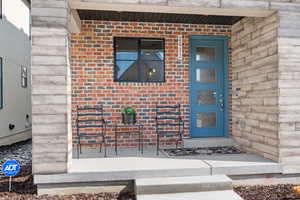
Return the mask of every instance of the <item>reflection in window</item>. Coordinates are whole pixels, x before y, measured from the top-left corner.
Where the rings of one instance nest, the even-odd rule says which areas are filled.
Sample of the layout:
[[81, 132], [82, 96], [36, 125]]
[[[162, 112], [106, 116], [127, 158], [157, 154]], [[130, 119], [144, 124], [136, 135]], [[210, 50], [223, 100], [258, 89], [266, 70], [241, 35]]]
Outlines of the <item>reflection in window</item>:
[[115, 81], [140, 82], [160, 82], [164, 81], [164, 39], [151, 39], [129, 38], [115, 38]]
[[215, 105], [216, 103], [215, 92], [213, 91], [199, 91], [198, 93], [197, 100], [198, 104], [203, 105]]
[[137, 60], [138, 58], [138, 41], [133, 39], [128, 39], [126, 40], [118, 38], [115, 40], [116, 44], [115, 48], [116, 52], [116, 59], [119, 60]]
[[144, 60], [154, 60], [163, 61], [164, 59], [164, 55], [163, 44], [161, 40], [141, 39], [141, 59]]
[[196, 80], [197, 82], [206, 83], [212, 83], [216, 81], [215, 73], [215, 69], [211, 69], [207, 68], [206, 70], [205, 68], [199, 69], [199, 67], [196, 71]]
[[196, 51], [197, 52], [196, 55], [196, 61], [211, 61], [215, 60], [215, 48], [209, 47], [198, 47]]
[[202, 127], [215, 127], [216, 125], [216, 113], [198, 113], [197, 116], [197, 127], [201, 128]]

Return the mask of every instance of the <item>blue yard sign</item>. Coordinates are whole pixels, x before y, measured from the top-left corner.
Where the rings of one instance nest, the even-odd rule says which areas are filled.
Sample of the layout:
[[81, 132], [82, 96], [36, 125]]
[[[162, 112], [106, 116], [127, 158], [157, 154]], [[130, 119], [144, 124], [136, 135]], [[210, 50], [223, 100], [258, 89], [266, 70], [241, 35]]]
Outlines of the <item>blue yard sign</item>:
[[7, 160], [2, 166], [2, 172], [3, 172], [5, 176], [11, 177], [15, 176], [19, 173], [20, 169], [20, 164], [15, 160]]

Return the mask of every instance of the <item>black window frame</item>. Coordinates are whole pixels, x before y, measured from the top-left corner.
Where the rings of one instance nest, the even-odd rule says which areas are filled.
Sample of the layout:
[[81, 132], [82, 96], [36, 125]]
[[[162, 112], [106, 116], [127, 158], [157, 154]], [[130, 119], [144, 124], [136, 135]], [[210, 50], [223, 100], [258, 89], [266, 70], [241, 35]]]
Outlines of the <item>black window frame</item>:
[[3, 0], [0, 0], [0, 20], [2, 20], [3, 12]]
[[4, 80], [3, 73], [3, 59], [4, 58], [0, 57], [0, 110], [3, 109], [4, 105], [4, 104], [3, 100], [4, 102], [3, 93], [4, 95], [3, 88], [4, 90], [3, 83], [4, 83], [3, 78]]
[[[114, 57], [113, 55], [114, 63], [114, 71], [113, 76], [114, 82], [119, 82], [138, 83], [162, 83], [166, 82], [165, 75], [165, 61], [166, 57], [165, 52], [166, 52], [165, 43], [165, 38], [159, 38], [141, 37], [114, 37], [113, 40], [113, 51]], [[121, 60], [117, 60], [117, 46], [116, 42], [118, 39], [137, 40], [138, 40], [138, 57], [136, 61], [138, 61], [138, 63], [141, 59], [141, 40], [161, 40], [162, 42], [163, 50], [163, 54], [164, 54], [162, 62], [163, 62], [163, 79], [161, 80], [151, 81], [141, 80], [140, 74], [142, 70], [138, 69], [138, 79], [140, 79], [136, 81], [128, 80], [119, 80], [117, 77], [116, 67], [117, 65], [117, 61], [126, 61], [125, 59]], [[140, 64], [139, 67], [137, 68], [140, 68]], [[134, 60], [129, 60], [132, 61]]]

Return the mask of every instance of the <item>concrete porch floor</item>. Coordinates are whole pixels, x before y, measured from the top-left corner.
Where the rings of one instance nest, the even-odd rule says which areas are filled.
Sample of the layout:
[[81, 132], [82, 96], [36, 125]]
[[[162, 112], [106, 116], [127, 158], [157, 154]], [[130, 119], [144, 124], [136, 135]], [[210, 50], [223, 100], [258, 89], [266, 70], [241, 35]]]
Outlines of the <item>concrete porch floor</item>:
[[[203, 176], [220, 175], [226, 175], [230, 176], [235, 175], [239, 176], [267, 174], [281, 174], [282, 170], [280, 164], [263, 158], [259, 156], [251, 154], [245, 154], [206, 156], [191, 156], [169, 157], [163, 153], [156, 157], [156, 148], [145, 147], [143, 156], [136, 148], [119, 148], [119, 154], [116, 156], [113, 148], [108, 148], [108, 157], [104, 158], [103, 153], [99, 153], [99, 149], [83, 149], [80, 159], [73, 158], [70, 167], [69, 172], [65, 174], [41, 175], [35, 175], [34, 180], [38, 187], [41, 194], [49, 192], [49, 188], [55, 188], [73, 187], [77, 188], [79, 183], [80, 188], [87, 185], [95, 187], [114, 186], [130, 184], [133, 181], [140, 178], [171, 177]], [[73, 149], [75, 155], [77, 149]]]
[[[280, 164], [257, 155], [251, 154], [238, 154], [216, 155], [205, 155], [183, 156], [170, 157], [162, 150], [157, 157], [155, 147], [144, 147], [144, 152], [142, 155], [138, 148], [130, 148], [118, 147], [118, 155], [115, 154], [114, 148], [107, 148], [107, 157], [104, 159], [104, 152], [100, 153], [98, 149], [83, 149], [79, 159], [77, 159], [76, 149], [74, 149], [73, 155], [73, 162], [70, 171], [72, 173], [79, 173], [84, 171], [89, 172], [116, 171], [129, 171], [133, 172], [135, 170], [139, 171], [146, 170], [164, 170], [176, 168], [199, 168], [198, 173], [208, 175], [218, 175], [222, 174], [227, 175], [241, 175], [264, 174], [268, 174], [281, 173], [281, 168]], [[88, 165], [83, 165], [83, 163], [88, 163]]]
[[[191, 156], [169, 157], [161, 152], [159, 156], [156, 156], [156, 152], [154, 148], [145, 147], [143, 156], [136, 148], [119, 148], [119, 154], [116, 156], [113, 148], [108, 148], [108, 157], [105, 159], [103, 154], [99, 153], [99, 149], [83, 149], [80, 159], [73, 158], [71, 166], [68, 174], [48, 175], [35, 175], [35, 182], [40, 184], [59, 183], [86, 182], [117, 181], [123, 181], [134, 180], [137, 178], [160, 177], [181, 176], [193, 176], [222, 175], [245, 175], [268, 174], [278, 174], [282, 172], [280, 164], [263, 158], [257, 155], [249, 154], [222, 155], [202, 156]], [[74, 149], [74, 154], [75, 156], [76, 149]]]

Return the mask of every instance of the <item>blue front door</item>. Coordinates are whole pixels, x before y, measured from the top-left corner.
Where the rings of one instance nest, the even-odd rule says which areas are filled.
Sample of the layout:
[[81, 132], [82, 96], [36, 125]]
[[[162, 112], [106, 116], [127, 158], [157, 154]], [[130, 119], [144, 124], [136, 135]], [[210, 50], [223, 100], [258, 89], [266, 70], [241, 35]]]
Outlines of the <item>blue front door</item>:
[[190, 129], [191, 133], [191, 137], [220, 137], [227, 136], [227, 61], [227, 41], [226, 37], [216, 36], [191, 36], [190, 40], [190, 113], [191, 125]]

